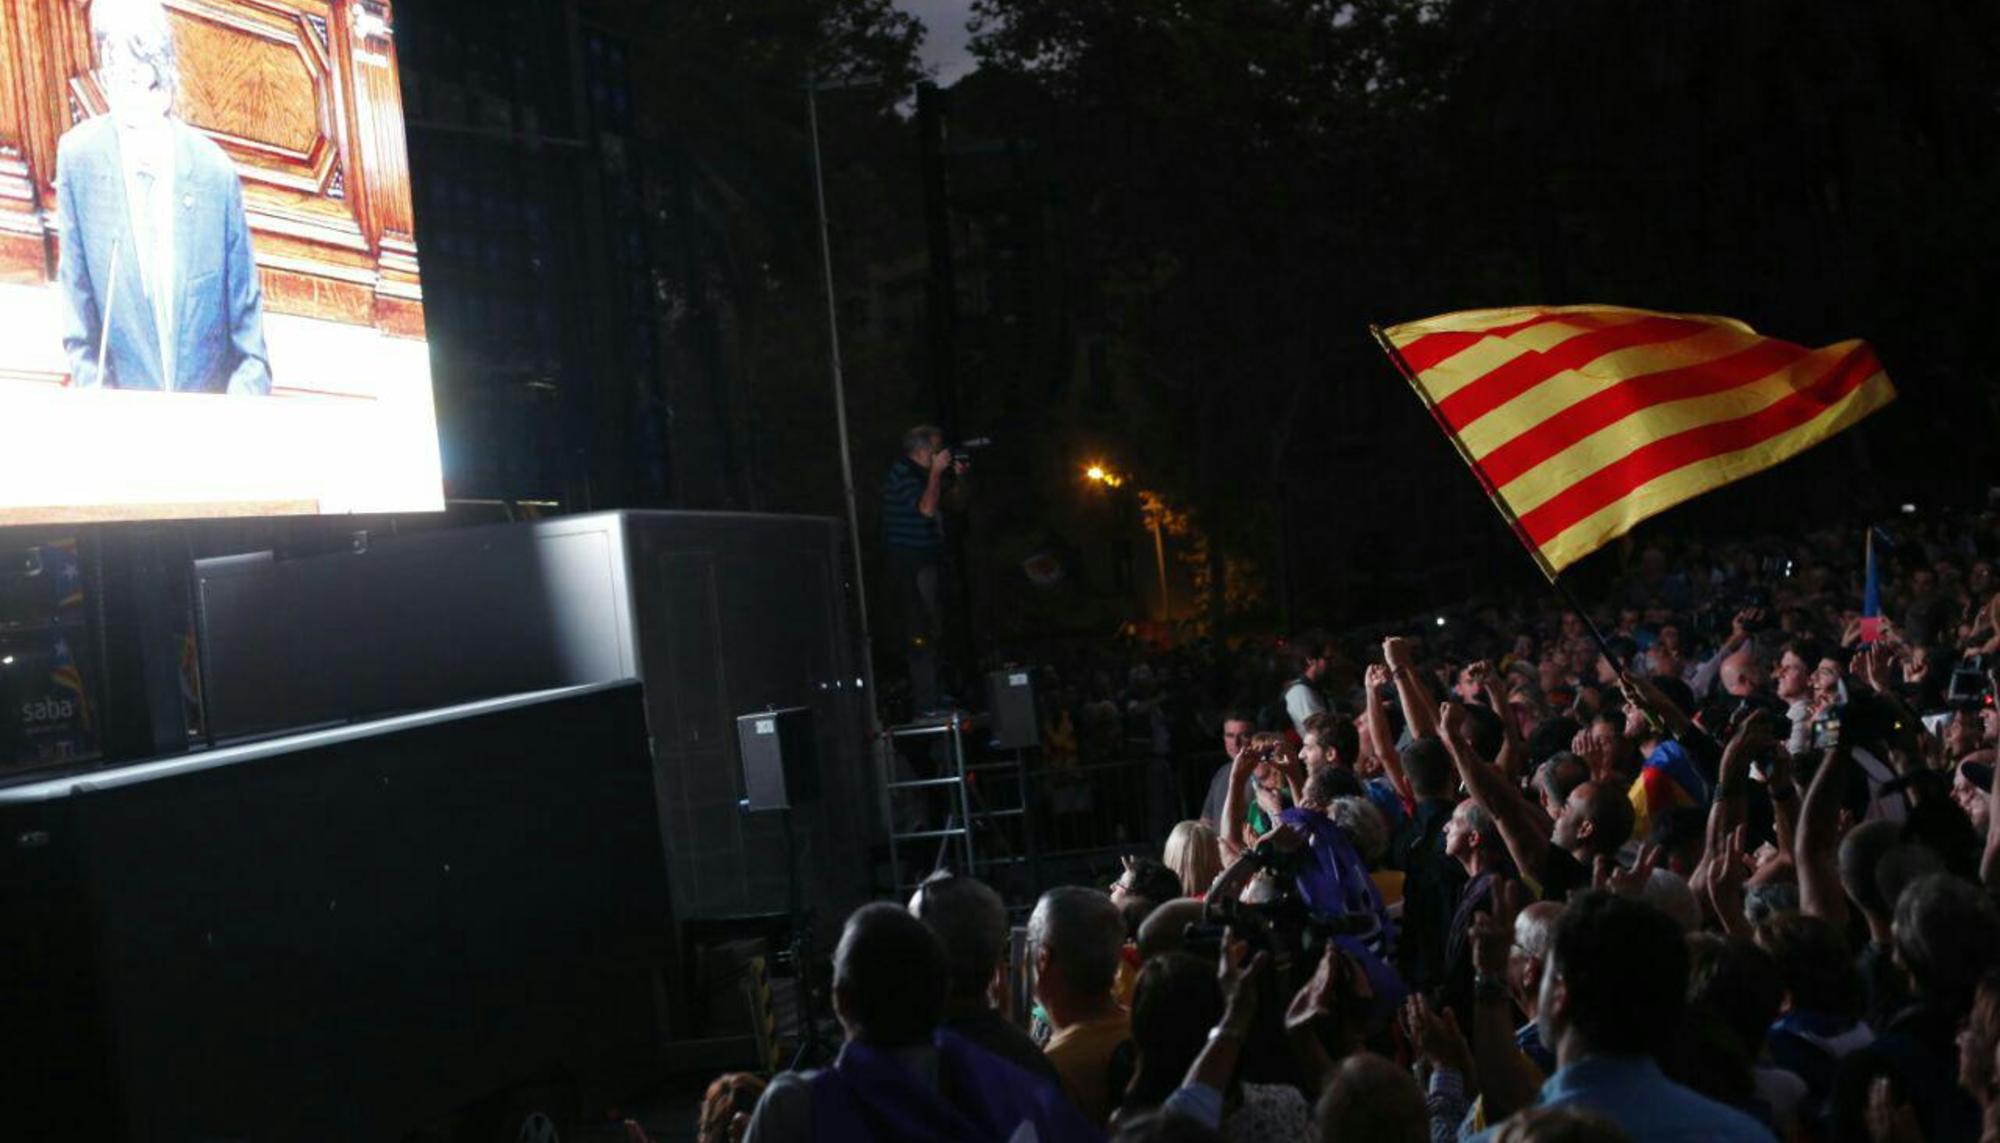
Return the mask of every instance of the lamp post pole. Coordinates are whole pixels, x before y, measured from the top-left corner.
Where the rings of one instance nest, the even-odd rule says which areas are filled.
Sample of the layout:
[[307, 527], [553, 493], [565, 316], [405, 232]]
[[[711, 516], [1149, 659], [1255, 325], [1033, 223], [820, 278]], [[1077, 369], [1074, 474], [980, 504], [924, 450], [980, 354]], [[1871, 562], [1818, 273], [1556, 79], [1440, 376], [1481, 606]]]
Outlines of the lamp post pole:
[[[1137, 495], [1143, 519], [1153, 538], [1155, 552], [1160, 620], [1165, 623], [1171, 616], [1171, 601], [1164, 555], [1163, 521], [1164, 503], [1156, 494], [1138, 490]], [[1115, 490], [1125, 483], [1127, 478], [1106, 468], [1102, 463], [1092, 463], [1084, 470], [1086, 480], [1110, 490]], [[1149, 502], [1157, 506], [1149, 509]]]
[[816, 98], [818, 83], [816, 76], [809, 77], [806, 90], [818, 228], [822, 256], [827, 312], [830, 362], [845, 504], [849, 534], [863, 663], [868, 691], [867, 704], [871, 734], [876, 727], [875, 680], [872, 658], [872, 639], [853, 473], [828, 219]]
[[1150, 523], [1154, 543], [1162, 624], [1171, 618], [1171, 607], [1168, 586], [1167, 570], [1164, 561], [1164, 544], [1161, 523], [1157, 512]]

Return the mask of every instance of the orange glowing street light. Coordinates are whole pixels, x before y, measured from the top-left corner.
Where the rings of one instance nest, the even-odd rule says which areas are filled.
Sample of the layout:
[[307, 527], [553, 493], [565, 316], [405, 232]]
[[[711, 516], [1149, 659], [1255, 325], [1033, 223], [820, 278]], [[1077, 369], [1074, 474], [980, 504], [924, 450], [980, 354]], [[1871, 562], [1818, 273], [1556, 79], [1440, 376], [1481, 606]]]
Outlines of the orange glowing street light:
[[[1171, 615], [1171, 606], [1164, 551], [1164, 541], [1159, 514], [1149, 512], [1147, 523], [1154, 541], [1159, 596], [1163, 621]], [[1085, 469], [1083, 474], [1087, 480], [1114, 490], [1126, 482], [1126, 477], [1110, 470], [1100, 463], [1092, 463]], [[1142, 498], [1149, 495], [1141, 491]]]

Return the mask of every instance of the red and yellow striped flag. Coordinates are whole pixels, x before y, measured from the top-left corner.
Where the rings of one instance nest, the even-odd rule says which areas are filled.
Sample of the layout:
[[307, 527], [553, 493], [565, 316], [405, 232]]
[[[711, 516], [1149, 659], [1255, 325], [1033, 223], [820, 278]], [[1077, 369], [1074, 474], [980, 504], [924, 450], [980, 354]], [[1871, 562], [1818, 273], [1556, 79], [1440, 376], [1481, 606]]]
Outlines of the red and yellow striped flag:
[[1550, 577], [1656, 513], [1781, 462], [1843, 430], [1893, 400], [1895, 392], [1870, 346], [1856, 339], [1815, 350], [1759, 335], [1739, 320], [1601, 306], [1560, 306], [1467, 311], [1395, 326], [1382, 332], [1417, 391], [1543, 569]]

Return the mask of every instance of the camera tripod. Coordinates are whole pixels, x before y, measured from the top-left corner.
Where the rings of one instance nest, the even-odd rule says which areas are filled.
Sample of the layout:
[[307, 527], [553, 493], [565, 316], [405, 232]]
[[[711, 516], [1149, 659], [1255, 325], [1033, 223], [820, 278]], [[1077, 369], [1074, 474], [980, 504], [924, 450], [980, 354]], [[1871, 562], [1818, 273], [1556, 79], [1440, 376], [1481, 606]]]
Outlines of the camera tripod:
[[779, 811], [786, 860], [788, 940], [784, 955], [792, 966], [797, 988], [797, 1014], [793, 1031], [797, 1045], [789, 1069], [795, 1071], [815, 1059], [830, 1062], [838, 1053], [838, 1044], [828, 1042], [821, 1028], [820, 1011], [813, 979], [813, 914], [803, 906], [799, 879], [797, 853], [791, 807]]

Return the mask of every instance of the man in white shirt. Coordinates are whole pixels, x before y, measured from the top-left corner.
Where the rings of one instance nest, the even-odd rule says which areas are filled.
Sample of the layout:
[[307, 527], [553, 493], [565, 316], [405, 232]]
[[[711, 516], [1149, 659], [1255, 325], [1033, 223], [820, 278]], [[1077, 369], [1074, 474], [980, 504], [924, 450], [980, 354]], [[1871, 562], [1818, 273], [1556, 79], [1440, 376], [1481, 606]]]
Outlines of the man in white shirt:
[[1295, 734], [1303, 740], [1305, 721], [1314, 714], [1325, 713], [1328, 707], [1324, 696], [1319, 688], [1327, 675], [1336, 651], [1334, 644], [1323, 632], [1314, 630], [1302, 633], [1293, 641], [1291, 649], [1297, 673], [1285, 686], [1283, 700]]

